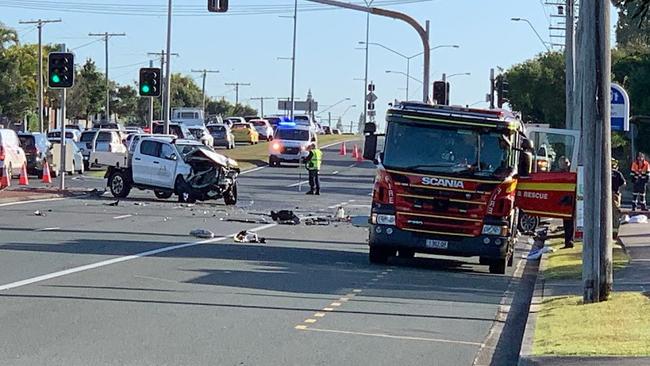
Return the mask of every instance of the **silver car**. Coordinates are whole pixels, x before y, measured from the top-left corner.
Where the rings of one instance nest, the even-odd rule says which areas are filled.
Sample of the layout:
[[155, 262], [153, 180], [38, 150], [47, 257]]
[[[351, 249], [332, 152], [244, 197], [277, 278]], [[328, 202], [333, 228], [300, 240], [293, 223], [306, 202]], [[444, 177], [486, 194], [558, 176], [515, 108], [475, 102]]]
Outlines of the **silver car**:
[[235, 139], [233, 135], [229, 126], [225, 124], [211, 124], [206, 126], [208, 130], [212, 136], [214, 141], [213, 144], [214, 147], [221, 146], [226, 147], [226, 149], [235, 149]]

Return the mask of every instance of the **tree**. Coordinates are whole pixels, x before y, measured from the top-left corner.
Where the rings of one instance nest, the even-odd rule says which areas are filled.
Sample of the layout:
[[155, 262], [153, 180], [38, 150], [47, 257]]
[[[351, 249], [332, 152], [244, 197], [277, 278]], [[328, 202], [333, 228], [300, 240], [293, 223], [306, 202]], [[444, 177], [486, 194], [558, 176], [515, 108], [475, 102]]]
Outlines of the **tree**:
[[84, 65], [76, 73], [74, 86], [68, 91], [67, 106], [67, 117], [90, 120], [92, 116], [100, 112], [104, 107], [106, 95], [105, 92], [105, 79], [102, 73], [98, 71], [94, 61], [87, 59]]
[[[130, 124], [139, 120], [146, 120], [146, 117], [142, 118], [138, 114], [139, 98], [136, 88], [130, 85], [126, 85], [124, 86], [119, 86], [115, 94], [115, 98], [111, 105], [111, 110], [119, 116], [120, 120], [126, 120], [127, 124]], [[147, 100], [149, 98], [141, 98]]]
[[19, 39], [16, 31], [6, 26], [0, 21], [0, 51], [4, 50], [8, 47], [18, 45]]
[[539, 55], [535, 58], [514, 66], [506, 72], [505, 76], [509, 83], [509, 104], [513, 110], [521, 112], [524, 122], [551, 124], [551, 127], [565, 128], [565, 67], [563, 54], [559, 52], [550, 52]]
[[645, 16], [639, 16], [643, 10], [642, 3], [638, 1], [620, 0], [614, 0], [614, 4], [618, 9], [618, 21], [616, 27], [616, 38], [619, 47], [626, 47], [629, 45], [645, 45], [650, 44], [650, 20]]
[[202, 91], [190, 76], [179, 74], [172, 74], [171, 86], [171, 108], [184, 107], [202, 107]]

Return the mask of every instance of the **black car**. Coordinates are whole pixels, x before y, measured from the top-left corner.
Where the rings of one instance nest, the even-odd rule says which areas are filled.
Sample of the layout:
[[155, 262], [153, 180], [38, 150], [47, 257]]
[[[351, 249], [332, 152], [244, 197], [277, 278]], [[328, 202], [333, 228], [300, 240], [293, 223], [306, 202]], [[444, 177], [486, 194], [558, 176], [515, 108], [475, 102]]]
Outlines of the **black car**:
[[46, 135], [41, 133], [18, 133], [19, 140], [26, 156], [28, 173], [38, 175], [42, 173], [44, 162], [50, 158], [51, 158], [51, 151], [52, 145], [48, 140]]

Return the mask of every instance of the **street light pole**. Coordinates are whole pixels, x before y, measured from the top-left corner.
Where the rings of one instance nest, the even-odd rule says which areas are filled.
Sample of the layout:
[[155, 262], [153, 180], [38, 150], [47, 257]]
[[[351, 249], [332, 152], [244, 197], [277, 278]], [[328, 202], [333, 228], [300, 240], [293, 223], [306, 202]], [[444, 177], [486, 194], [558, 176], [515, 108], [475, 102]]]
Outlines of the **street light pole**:
[[291, 92], [291, 97], [290, 104], [291, 102], [290, 111], [290, 119], [293, 120], [295, 111], [295, 85], [296, 63], [296, 55], [297, 33], [297, 22], [298, 0], [294, 0], [294, 7], [293, 40], [292, 61], [292, 69]]
[[[370, 14], [368, 11], [366, 14], [366, 30], [365, 53], [365, 72], [363, 90], [363, 97], [364, 105], [363, 120], [364, 124], [367, 123], [367, 110], [368, 104], [366, 99], [368, 91], [367, 92], [368, 82], [369, 55], [369, 43], [368, 45], [369, 40], [370, 20]], [[364, 0], [368, 8], [371, 6], [374, 0], [368, 1]]]

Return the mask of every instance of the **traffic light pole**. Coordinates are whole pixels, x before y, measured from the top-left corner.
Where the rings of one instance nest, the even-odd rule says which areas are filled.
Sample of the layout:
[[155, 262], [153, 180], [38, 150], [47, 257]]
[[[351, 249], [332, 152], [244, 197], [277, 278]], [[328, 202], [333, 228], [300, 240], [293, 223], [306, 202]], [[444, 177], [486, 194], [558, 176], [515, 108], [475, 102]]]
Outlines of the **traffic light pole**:
[[[60, 179], [60, 187], [59, 187], [61, 191], [65, 190], [66, 161], [66, 105], [67, 89], [63, 88], [61, 91], [61, 118], [60, 122], [61, 134], [61, 149], [59, 169]], [[64, 43], [60, 47], [60, 52], [66, 52], [66, 47]], [[74, 68], [74, 65], [71, 66]]]
[[[150, 133], [153, 133], [153, 129], [154, 111], [154, 97], [149, 97], [149, 125]], [[153, 68], [153, 60], [150, 60], [150, 68]]]

